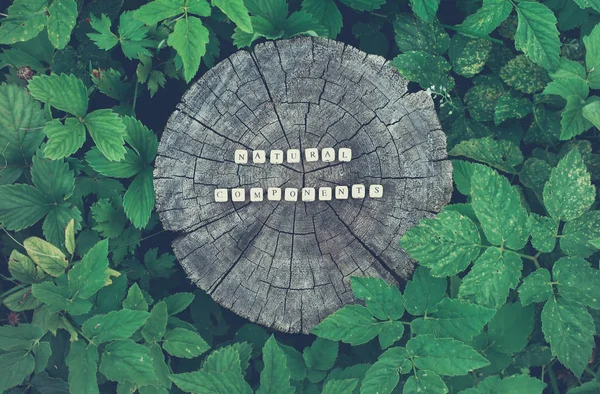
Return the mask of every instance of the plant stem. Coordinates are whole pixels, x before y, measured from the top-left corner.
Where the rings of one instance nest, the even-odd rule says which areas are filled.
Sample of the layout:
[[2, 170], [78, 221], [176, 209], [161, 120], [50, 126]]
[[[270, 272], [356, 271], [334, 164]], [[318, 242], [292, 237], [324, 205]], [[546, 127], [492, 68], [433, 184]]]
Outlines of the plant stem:
[[449, 30], [455, 31], [459, 33], [465, 34], [480, 38], [485, 39], [489, 41], [501, 44], [503, 43], [502, 41], [479, 33], [472, 32], [468, 30], [460, 28], [456, 26], [452, 26], [444, 24], [442, 24], [443, 27]]
[[593, 376], [595, 380], [596, 379], [596, 375], [597, 376], [595, 372], [588, 367], [587, 367], [583, 370], [592, 376]]
[[137, 100], [138, 92], [139, 80], [136, 74], [136, 82], [134, 94], [132, 112], [132, 114], [135, 118], [135, 112]]
[[552, 366], [549, 366], [548, 370], [548, 374], [550, 378], [551, 385], [553, 393], [556, 394], [560, 394], [560, 392], [558, 386], [557, 378]]
[[515, 252], [519, 257], [533, 261], [537, 269], [540, 269], [541, 267], [539, 263], [537, 258], [539, 257], [540, 253], [539, 253], [534, 256], [518, 253]]

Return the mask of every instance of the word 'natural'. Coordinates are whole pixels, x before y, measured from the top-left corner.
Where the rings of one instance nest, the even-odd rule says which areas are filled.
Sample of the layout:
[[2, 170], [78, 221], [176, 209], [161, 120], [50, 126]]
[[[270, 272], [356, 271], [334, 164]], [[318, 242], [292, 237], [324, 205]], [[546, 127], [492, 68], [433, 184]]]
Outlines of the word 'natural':
[[[284, 156], [287, 163], [300, 163], [302, 156], [300, 149], [288, 149], [284, 154], [284, 150], [271, 150], [269, 153], [269, 160], [271, 164], [280, 164], [284, 163]], [[323, 148], [320, 153], [318, 148], [309, 148], [304, 150], [304, 157], [307, 162], [314, 162], [319, 161], [319, 156], [323, 162], [332, 162], [336, 160], [336, 151], [332, 148]], [[263, 150], [255, 150], [250, 153], [246, 150], [236, 150], [234, 156], [235, 164], [247, 164], [249, 160], [250, 154], [253, 163], [260, 164], [266, 163], [267, 157], [267, 152]], [[352, 150], [349, 148], [339, 148], [337, 154], [337, 160], [343, 162], [349, 162], [352, 158]]]
[[[283, 198], [286, 201], [294, 202], [300, 200], [306, 202], [311, 202], [316, 200], [325, 201], [329, 201], [333, 199], [340, 200], [348, 199], [350, 196], [354, 199], [361, 199], [365, 198], [366, 192], [366, 187], [362, 184], [354, 184], [350, 190], [348, 186], [324, 187], [318, 188], [318, 196], [316, 188], [305, 187], [300, 189], [296, 188], [267, 188], [266, 199], [272, 201], [279, 201]], [[248, 190], [241, 188], [234, 188], [230, 190], [226, 189], [215, 189], [214, 194], [215, 202], [227, 202], [229, 199], [229, 192], [231, 192], [231, 201], [236, 202], [246, 202], [247, 192], [249, 192], [249, 200], [253, 202], [263, 201], [265, 197], [263, 188], [252, 188]], [[369, 197], [374, 198], [383, 198], [383, 185], [369, 185]]]

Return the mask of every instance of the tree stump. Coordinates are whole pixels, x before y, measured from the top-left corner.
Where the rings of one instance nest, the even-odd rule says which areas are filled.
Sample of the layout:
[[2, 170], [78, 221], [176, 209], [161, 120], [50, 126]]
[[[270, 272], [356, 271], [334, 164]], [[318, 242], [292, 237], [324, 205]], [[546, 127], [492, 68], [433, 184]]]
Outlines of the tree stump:
[[[320, 38], [298, 38], [257, 45], [252, 52], [239, 51], [215, 66], [189, 88], [169, 120], [161, 140], [154, 174], [157, 210], [165, 229], [182, 233], [173, 243], [174, 252], [190, 279], [221, 305], [254, 322], [288, 333], [306, 333], [328, 315], [344, 305], [355, 301], [349, 284], [351, 275], [379, 277], [394, 285], [404, 280], [412, 273], [414, 263], [398, 244], [401, 236], [422, 218], [431, 217], [449, 202], [452, 189], [451, 164], [447, 159], [446, 142], [430, 96], [424, 91], [408, 93], [408, 82], [382, 57], [367, 54], [342, 43]], [[307, 202], [273, 201], [215, 202], [215, 188], [254, 188], [321, 187], [354, 184], [381, 184], [384, 189], [384, 197]], [[274, 164], [234, 163], [235, 150], [283, 150], [308, 148], [350, 148], [354, 157], [348, 162], [309, 162]]]

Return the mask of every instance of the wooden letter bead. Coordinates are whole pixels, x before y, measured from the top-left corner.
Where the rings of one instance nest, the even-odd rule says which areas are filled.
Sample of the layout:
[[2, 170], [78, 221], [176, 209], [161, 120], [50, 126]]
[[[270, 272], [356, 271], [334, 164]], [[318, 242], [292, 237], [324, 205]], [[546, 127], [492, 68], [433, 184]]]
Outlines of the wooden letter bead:
[[356, 184], [352, 186], [352, 198], [355, 199], [361, 199], [365, 198], [365, 185], [361, 184]]
[[381, 185], [370, 185], [369, 194], [370, 197], [373, 198], [382, 198], [383, 196], [383, 186]]
[[302, 201], [309, 202], [315, 201], [315, 188], [303, 188], [302, 191]]
[[287, 150], [287, 162], [290, 163], [300, 163], [301, 159], [301, 153], [299, 149], [291, 149]]
[[336, 186], [335, 191], [335, 198], [340, 200], [344, 199], [348, 199], [349, 195], [348, 187], [346, 186]]
[[258, 202], [263, 201], [263, 189], [261, 188], [251, 188], [250, 191], [250, 200], [253, 202]]
[[241, 202], [245, 201], [245, 189], [241, 188], [234, 188], [236, 189], [232, 189], [232, 201], [237, 202]]
[[245, 150], [235, 150], [234, 159], [235, 163], [238, 164], [246, 164], [248, 161], [248, 152]]
[[335, 150], [332, 148], [324, 148], [322, 151], [322, 161], [325, 162], [333, 162], [335, 159]]
[[268, 194], [267, 199], [271, 201], [280, 201], [281, 199], [281, 188], [268, 188]]
[[330, 187], [323, 187], [319, 188], [319, 200], [323, 201], [327, 201], [332, 200], [332, 188]]
[[283, 162], [284, 156], [284, 152], [281, 150], [273, 150], [271, 151], [270, 152], [270, 163], [275, 164], [282, 164]]
[[214, 194], [215, 203], [216, 202], [227, 202], [228, 200], [228, 190], [226, 189], [215, 189]]
[[309, 148], [305, 150], [305, 158], [307, 162], [315, 162], [319, 160], [319, 153], [317, 148]]
[[352, 150], [349, 148], [340, 148], [338, 152], [338, 160], [342, 162], [347, 162], [351, 161], [352, 157]]
[[253, 163], [262, 164], [266, 162], [266, 152], [263, 150], [256, 150], [252, 152], [253, 158]]
[[286, 188], [285, 191], [285, 201], [289, 201], [294, 202], [298, 200], [298, 189], [296, 188]]

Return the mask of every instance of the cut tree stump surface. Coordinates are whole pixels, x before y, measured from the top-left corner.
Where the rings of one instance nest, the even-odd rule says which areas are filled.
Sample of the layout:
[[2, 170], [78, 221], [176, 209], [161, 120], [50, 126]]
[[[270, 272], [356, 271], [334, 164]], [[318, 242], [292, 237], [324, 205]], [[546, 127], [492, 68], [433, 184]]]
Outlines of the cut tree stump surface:
[[[174, 252], [190, 279], [221, 305], [254, 322], [285, 332], [306, 333], [328, 315], [348, 303], [355, 302], [350, 286], [350, 276], [380, 277], [392, 284], [405, 280], [412, 272], [414, 263], [398, 244], [401, 236], [422, 218], [431, 217], [449, 202], [452, 189], [451, 164], [447, 159], [446, 142], [430, 96], [426, 92], [408, 93], [406, 80], [382, 57], [367, 54], [343, 43], [319, 38], [298, 38], [257, 45], [252, 52], [239, 51], [215, 66], [190, 87], [169, 120], [161, 140], [154, 174], [157, 210], [165, 229], [181, 233], [173, 243]], [[350, 186], [354, 184], [381, 184], [384, 188], [383, 198], [370, 198], [358, 199], [305, 202], [274, 201], [214, 202], [214, 189], [286, 188]], [[234, 163], [234, 151], [239, 149], [268, 151], [327, 147], [352, 149], [352, 160], [348, 162], [309, 162], [274, 164]]]

